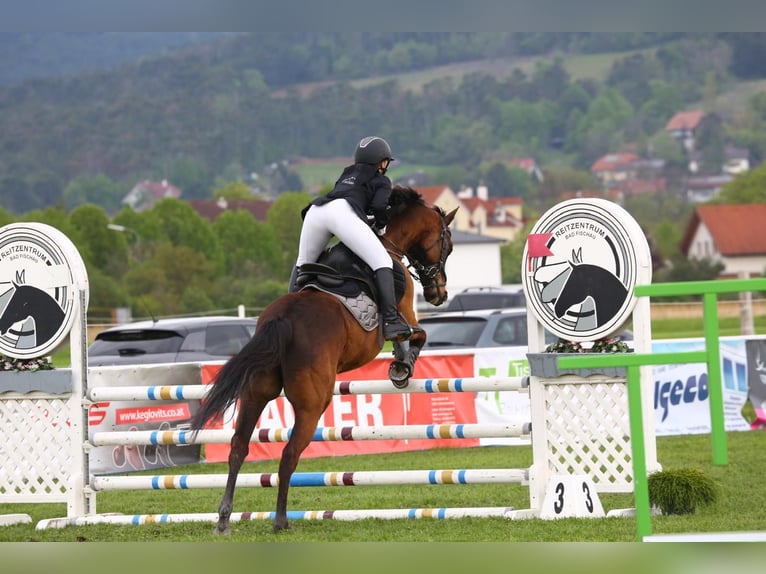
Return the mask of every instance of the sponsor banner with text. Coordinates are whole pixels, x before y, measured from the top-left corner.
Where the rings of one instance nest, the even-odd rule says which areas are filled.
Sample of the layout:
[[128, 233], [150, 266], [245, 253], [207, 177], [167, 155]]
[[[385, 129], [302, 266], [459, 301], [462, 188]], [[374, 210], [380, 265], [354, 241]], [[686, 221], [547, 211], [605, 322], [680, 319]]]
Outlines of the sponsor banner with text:
[[[320, 420], [318, 427], [368, 427], [397, 425], [468, 424], [476, 422], [473, 393], [407, 393], [401, 394], [351, 395], [335, 396]], [[441, 447], [456, 447], [479, 446], [479, 439], [419, 439], [415, 440], [322, 441], [310, 443], [302, 457], [338, 456], [419, 450]], [[421, 356], [417, 362], [413, 378], [471, 377], [474, 371], [472, 354], [445, 356]], [[265, 428], [290, 428], [294, 421], [293, 409], [285, 398], [280, 397], [268, 404], [259, 421], [254, 434]], [[391, 358], [377, 358], [369, 364], [359, 369], [339, 374], [338, 381], [387, 379]], [[280, 457], [284, 443], [251, 443], [247, 460], [275, 459]], [[229, 444], [216, 444], [205, 446], [205, 459], [211, 463], [228, 460]], [[203, 384], [208, 384], [219, 367], [214, 365], [205, 365], [202, 372]], [[224, 415], [223, 428], [233, 428], [236, 416], [236, 407]]]

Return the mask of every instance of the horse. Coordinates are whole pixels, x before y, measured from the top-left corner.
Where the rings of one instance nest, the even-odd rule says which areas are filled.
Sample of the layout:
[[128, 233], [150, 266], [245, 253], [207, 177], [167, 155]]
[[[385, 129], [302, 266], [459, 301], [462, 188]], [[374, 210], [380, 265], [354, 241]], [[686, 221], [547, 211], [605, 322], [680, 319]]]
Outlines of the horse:
[[[280, 296], [261, 312], [253, 338], [222, 366], [190, 425], [195, 433], [210, 420], [217, 418], [238, 399], [239, 407], [228, 458], [228, 475], [224, 493], [218, 509], [217, 534], [229, 534], [234, 492], [237, 476], [248, 453], [250, 439], [260, 415], [268, 402], [278, 397], [283, 390], [295, 413], [294, 425], [281, 455], [278, 470], [278, 488], [273, 527], [274, 532], [288, 529], [287, 506], [289, 484], [302, 453], [311, 441], [321, 416], [332, 400], [337, 373], [361, 367], [375, 358], [382, 348], [382, 340], [377, 330], [366, 331], [336, 297], [320, 290], [305, 288], [299, 291]], [[445, 262], [452, 249], [450, 225], [458, 208], [447, 214], [439, 207], [427, 205], [420, 194], [410, 187], [394, 186], [389, 202], [390, 218], [381, 240], [395, 263], [404, 269], [403, 258], [407, 258], [404, 295], [399, 302], [399, 310], [410, 325], [418, 325], [412, 304], [414, 293], [413, 275], [422, 283], [425, 300], [437, 306], [447, 299]], [[415, 329], [408, 342], [394, 342], [394, 353], [400, 363], [415, 360], [426, 339], [423, 329]]]
[[0, 317], [0, 335], [4, 335], [9, 331], [13, 324], [31, 317], [34, 321], [34, 331], [10, 332], [18, 337], [35, 335], [36, 346], [41, 346], [54, 337], [63, 324], [65, 317], [65, 313], [56, 300], [43, 290], [33, 286], [21, 284], [23, 277], [23, 272], [21, 277], [17, 277], [17, 281], [12, 282], [13, 292]]

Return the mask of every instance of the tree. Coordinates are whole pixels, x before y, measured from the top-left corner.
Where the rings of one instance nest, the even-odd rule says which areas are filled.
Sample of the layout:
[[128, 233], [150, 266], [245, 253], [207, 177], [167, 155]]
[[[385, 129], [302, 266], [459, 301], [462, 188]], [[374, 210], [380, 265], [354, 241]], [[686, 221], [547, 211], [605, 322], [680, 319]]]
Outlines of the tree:
[[734, 180], [724, 185], [714, 202], [723, 204], [760, 203], [766, 202], [766, 162], [755, 168], [737, 176]]
[[126, 271], [128, 262], [127, 257], [127, 244], [122, 234], [108, 228], [109, 218], [102, 207], [88, 203], [76, 207], [69, 215], [73, 227], [78, 230], [80, 236], [89, 254], [89, 265], [99, 269], [106, 273], [119, 277]]
[[[185, 301], [200, 300], [194, 293], [201, 291], [211, 292], [217, 274], [216, 265], [195, 249], [183, 245], [177, 246], [166, 243], [157, 247], [153, 258], [131, 269], [125, 276], [124, 281], [133, 297], [132, 306], [135, 314], [155, 314], [161, 316], [175, 315], [184, 312], [183, 302], [185, 294], [189, 292], [189, 298]], [[198, 311], [205, 309], [194, 309]]]
[[179, 200], [168, 198], [157, 202], [152, 210], [160, 220], [164, 234], [172, 245], [179, 247], [186, 246], [200, 253], [220, 270], [224, 269], [223, 254], [221, 248], [213, 231], [211, 223], [202, 217], [187, 203]]
[[224, 198], [229, 200], [238, 199], [252, 199], [252, 194], [250, 188], [243, 182], [238, 181], [234, 182], [231, 182], [213, 191], [213, 195], [214, 199]]
[[267, 223], [255, 220], [251, 213], [244, 210], [226, 211], [217, 218], [212, 226], [224, 254], [226, 274], [232, 277], [248, 277], [254, 281], [269, 279], [279, 279], [283, 272], [283, 261], [279, 242], [272, 229]]
[[280, 195], [267, 212], [267, 222], [275, 237], [281, 249], [283, 260], [283, 273], [288, 276], [295, 263], [297, 257], [298, 245], [302, 225], [301, 210], [306, 207], [312, 198], [307, 192], [288, 192]]
[[124, 193], [121, 187], [105, 174], [98, 174], [94, 176], [81, 175], [69, 182], [62, 193], [62, 197], [65, 207], [70, 210], [80, 205], [88, 203], [103, 207], [107, 212], [114, 213], [119, 209]]
[[494, 162], [485, 172], [483, 177], [484, 181], [493, 197], [518, 197], [525, 198], [529, 196], [533, 186], [531, 179], [527, 173], [522, 169], [515, 166], [508, 167], [502, 163], [498, 162]]

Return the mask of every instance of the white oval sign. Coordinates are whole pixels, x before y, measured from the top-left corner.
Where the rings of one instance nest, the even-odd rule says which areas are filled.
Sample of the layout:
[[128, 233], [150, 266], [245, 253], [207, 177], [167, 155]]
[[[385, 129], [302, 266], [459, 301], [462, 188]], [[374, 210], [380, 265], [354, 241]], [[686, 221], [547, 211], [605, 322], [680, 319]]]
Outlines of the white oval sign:
[[593, 198], [568, 200], [558, 204], [546, 212], [537, 222], [528, 236], [523, 255], [522, 281], [529, 307], [538, 320], [553, 334], [570, 341], [594, 341], [608, 336], [616, 331], [629, 319], [636, 302], [634, 286], [651, 282], [651, 254], [645, 235], [636, 221], [621, 206], [606, 200]]
[[0, 353], [14, 358], [29, 359], [45, 356], [55, 349], [68, 335], [75, 319], [77, 298], [81, 289], [88, 290], [87, 271], [79, 253], [69, 238], [56, 228], [40, 223], [14, 223], [0, 228]]

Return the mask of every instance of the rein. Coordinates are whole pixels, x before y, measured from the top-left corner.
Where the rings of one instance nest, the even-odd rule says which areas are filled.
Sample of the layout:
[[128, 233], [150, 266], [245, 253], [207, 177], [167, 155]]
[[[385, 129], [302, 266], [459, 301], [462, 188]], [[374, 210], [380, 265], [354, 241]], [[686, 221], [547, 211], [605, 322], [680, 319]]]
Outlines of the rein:
[[418, 281], [425, 287], [444, 287], [447, 283], [435, 283], [434, 281], [440, 272], [444, 275], [446, 257], [448, 255], [446, 251], [447, 247], [445, 239], [448, 231], [442, 211], [437, 211], [440, 218], [441, 229], [440, 236], [430, 246], [422, 248], [422, 255], [424, 256], [439, 243], [440, 245], [439, 261], [429, 264], [423, 264], [418, 257], [412, 253], [413, 248], [407, 251], [401, 248], [386, 236], [381, 236], [382, 240], [388, 243], [391, 247], [386, 249], [389, 253], [396, 256], [400, 261], [406, 254], [408, 262], [407, 268], [411, 276]]

